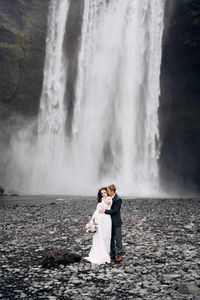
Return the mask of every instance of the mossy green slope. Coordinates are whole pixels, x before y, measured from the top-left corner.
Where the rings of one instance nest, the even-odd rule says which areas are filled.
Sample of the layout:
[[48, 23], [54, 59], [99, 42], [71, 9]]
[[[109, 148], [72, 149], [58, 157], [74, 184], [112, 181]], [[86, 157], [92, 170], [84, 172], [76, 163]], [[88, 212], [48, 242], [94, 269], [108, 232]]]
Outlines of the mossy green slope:
[[23, 114], [29, 115], [33, 115], [37, 113], [39, 100], [41, 92], [42, 84], [43, 70], [45, 50], [45, 43], [48, 8], [49, 0], [31, 0], [27, 1], [23, 0], [0, 0], [0, 70], [1, 74], [0, 87], [0, 97], [1, 119], [5, 117], [12, 111], [18, 111]]

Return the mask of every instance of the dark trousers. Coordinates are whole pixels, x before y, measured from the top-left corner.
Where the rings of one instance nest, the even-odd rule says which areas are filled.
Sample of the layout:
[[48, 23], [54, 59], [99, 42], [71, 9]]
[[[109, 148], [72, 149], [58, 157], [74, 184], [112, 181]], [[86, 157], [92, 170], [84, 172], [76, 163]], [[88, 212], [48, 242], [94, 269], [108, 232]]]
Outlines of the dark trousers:
[[121, 226], [116, 227], [112, 226], [112, 230], [111, 243], [111, 254], [117, 254], [117, 256], [121, 256], [122, 254], [122, 235]]

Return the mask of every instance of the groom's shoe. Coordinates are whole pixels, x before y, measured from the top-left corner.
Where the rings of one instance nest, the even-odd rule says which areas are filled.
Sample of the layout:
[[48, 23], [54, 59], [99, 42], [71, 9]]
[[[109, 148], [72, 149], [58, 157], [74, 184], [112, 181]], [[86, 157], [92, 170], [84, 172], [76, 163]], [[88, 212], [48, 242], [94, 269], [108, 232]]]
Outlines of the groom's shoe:
[[116, 262], [121, 262], [122, 260], [122, 256], [119, 256], [116, 258]]

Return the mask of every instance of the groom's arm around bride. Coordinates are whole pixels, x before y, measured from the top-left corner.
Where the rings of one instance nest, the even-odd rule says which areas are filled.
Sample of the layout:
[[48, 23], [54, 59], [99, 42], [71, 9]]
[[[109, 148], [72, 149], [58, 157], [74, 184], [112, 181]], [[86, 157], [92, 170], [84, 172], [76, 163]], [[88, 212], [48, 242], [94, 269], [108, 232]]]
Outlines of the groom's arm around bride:
[[122, 201], [118, 194], [115, 194], [113, 198], [113, 202], [110, 210], [105, 210], [104, 213], [107, 214], [111, 215], [112, 221], [112, 225], [116, 227], [121, 226], [122, 224], [121, 216], [120, 211], [122, 203]]

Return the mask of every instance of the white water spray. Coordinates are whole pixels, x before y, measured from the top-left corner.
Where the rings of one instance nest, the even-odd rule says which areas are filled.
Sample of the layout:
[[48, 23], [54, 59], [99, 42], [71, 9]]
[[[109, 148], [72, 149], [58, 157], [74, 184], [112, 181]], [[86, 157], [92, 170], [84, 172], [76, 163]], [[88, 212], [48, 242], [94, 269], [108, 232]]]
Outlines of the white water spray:
[[152, 0], [135, 0], [111, 1], [107, 7], [105, 1], [94, 1], [86, 0], [82, 34], [82, 43], [79, 58], [79, 69], [77, 81], [76, 100], [74, 122], [73, 155], [77, 164], [83, 173], [75, 176], [80, 181], [86, 179], [85, 186], [87, 182], [98, 183], [116, 182], [124, 193], [141, 195], [158, 192], [159, 185], [158, 162], [159, 151], [158, 146], [159, 135], [158, 130], [158, 112], [160, 88], [159, 84], [161, 57], [161, 45], [163, 26], [164, 1]]
[[31, 185], [33, 190], [38, 190], [44, 193], [54, 193], [55, 184], [56, 188], [55, 192], [60, 189], [59, 183], [65, 161], [66, 145], [65, 131], [66, 111], [64, 103], [65, 89], [67, 78], [67, 60], [64, 53], [63, 48], [64, 39], [69, 6], [69, 0], [54, 0], [50, 2], [48, 21], [48, 27], [46, 43], [46, 52], [44, 72], [43, 86], [40, 104], [40, 108], [38, 124], [37, 164], [34, 169], [34, 174]]
[[66, 121], [68, 117], [68, 112], [65, 105], [66, 86], [68, 65], [66, 56], [63, 47], [69, 4], [69, 0], [52, 0], [50, 4], [43, 86], [38, 124], [38, 139], [32, 161], [24, 171], [24, 182], [17, 189], [29, 193], [64, 194], [93, 194], [98, 186], [116, 183], [121, 193], [127, 195], [151, 195], [159, 192], [159, 182], [158, 161], [159, 153], [158, 112], [160, 88], [159, 84], [162, 46], [161, 46], [163, 26], [164, 0], [85, 0], [81, 36], [81, 41], [78, 59], [78, 68], [75, 92], [75, 99], [72, 123], [72, 131], [69, 138], [66, 131]]

